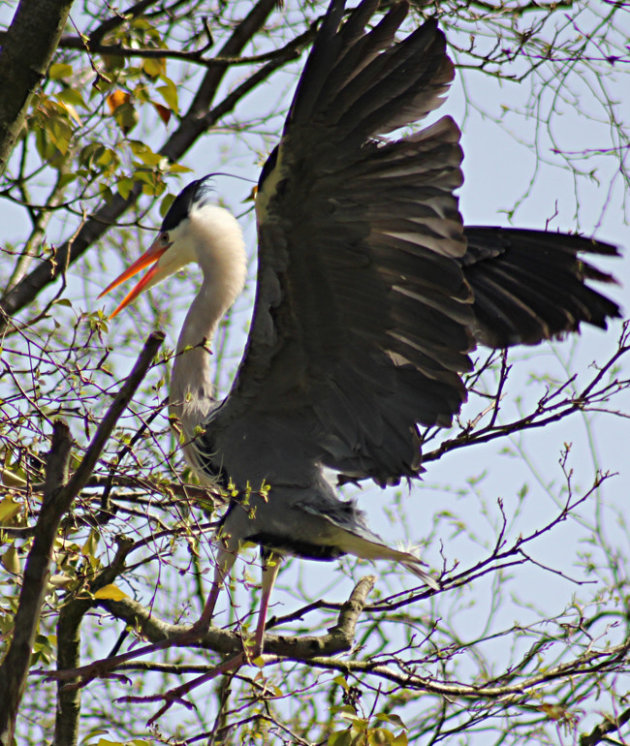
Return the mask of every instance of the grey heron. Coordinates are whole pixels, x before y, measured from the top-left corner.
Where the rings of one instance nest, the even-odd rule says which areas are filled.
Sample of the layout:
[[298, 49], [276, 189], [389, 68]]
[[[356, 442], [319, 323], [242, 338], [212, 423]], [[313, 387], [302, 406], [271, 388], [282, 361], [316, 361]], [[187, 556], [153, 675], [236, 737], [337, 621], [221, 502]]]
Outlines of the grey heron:
[[212, 590], [195, 631], [207, 629], [221, 587], [243, 542], [259, 544], [263, 560], [263, 591], [255, 644], [262, 651], [266, 609], [281, 557], [286, 554], [326, 561], [345, 554], [400, 562], [434, 590], [439, 587], [415, 555], [388, 547], [368, 526], [354, 502], [341, 500], [323, 472], [326, 467], [351, 480], [371, 479], [382, 486], [418, 476], [422, 470], [420, 426], [448, 426], [467, 396], [461, 375], [471, 369], [470, 353], [478, 342], [499, 348], [521, 343], [530, 344], [578, 329], [582, 321], [606, 329], [606, 319], [619, 316], [619, 306], [587, 284], [587, 280], [614, 281], [583, 258], [618, 253], [614, 246], [587, 238], [543, 231], [464, 226], [454, 191], [462, 184], [460, 131], [448, 115], [410, 135], [388, 134], [421, 120], [440, 106], [455, 72], [436, 20], [429, 20], [400, 42], [394, 37], [408, 10], [405, 2], [393, 4], [378, 23], [370, 25], [378, 0], [364, 0], [344, 18], [344, 0], [333, 0], [322, 22], [295, 93], [280, 140], [262, 169], [256, 201], [259, 249], [256, 299], [247, 347], [229, 395], [220, 402], [214, 396], [208, 347], [221, 319], [244, 287], [246, 264], [243, 238], [237, 219], [212, 201], [207, 178], [192, 181], [175, 199], [150, 249], [104, 290], [104, 294], [147, 267], [151, 268], [117, 307], [112, 317], [139, 295], [191, 261], [201, 266], [202, 284], [188, 312], [180, 334], [171, 378], [170, 411], [185, 433], [185, 455], [202, 479], [221, 484], [233, 481], [240, 494], [224, 515], [217, 537], [218, 554]]

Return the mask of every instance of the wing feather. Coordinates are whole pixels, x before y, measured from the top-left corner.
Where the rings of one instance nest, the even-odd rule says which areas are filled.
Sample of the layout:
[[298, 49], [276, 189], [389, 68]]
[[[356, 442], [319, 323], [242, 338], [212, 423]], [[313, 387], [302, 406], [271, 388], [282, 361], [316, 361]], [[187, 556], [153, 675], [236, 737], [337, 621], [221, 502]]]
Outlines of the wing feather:
[[418, 121], [440, 106], [454, 73], [442, 33], [432, 19], [398, 43], [394, 37], [407, 12], [406, 3], [397, 3], [369, 30], [377, 2], [365, 0], [344, 19], [344, 1], [333, 0], [323, 21], [294, 97], [281, 140], [262, 169], [256, 205], [259, 243], [258, 282], [253, 321], [244, 356], [229, 397], [210, 415], [206, 448], [221, 453], [222, 467], [240, 486], [264, 479], [275, 485], [315, 484], [322, 464], [353, 478], [371, 478], [382, 484], [420, 473], [420, 443], [417, 424], [447, 426], [467, 396], [460, 375], [471, 368], [468, 354], [477, 339], [497, 346], [536, 341], [577, 327], [582, 320], [601, 326], [620, 309], [583, 282], [612, 279], [578, 258], [578, 253], [614, 254], [614, 247], [550, 233], [463, 227], [454, 190], [462, 184], [460, 132], [448, 116], [412, 135], [383, 139], [391, 131]]
[[[453, 74], [443, 35], [432, 20], [398, 44], [393, 38], [406, 13], [406, 4], [396, 4], [370, 32], [364, 29], [374, 10], [374, 2], [363, 2], [341, 26], [341, 3], [334, 2], [325, 18], [299, 84], [280, 145], [264, 167], [256, 205], [259, 219], [259, 277], [253, 324], [246, 352], [231, 394], [213, 417], [212, 432], [224, 455], [227, 470], [243, 461], [236, 451], [239, 440], [259, 437], [261, 449], [267, 434], [254, 435], [250, 424], [260, 410], [285, 430], [310, 434], [300, 456], [358, 477], [371, 477], [381, 483], [418, 473], [420, 452], [416, 424], [447, 424], [466, 396], [458, 373], [469, 368], [471, 294], [460, 267], [451, 260], [466, 251], [454, 188], [461, 184], [459, 131], [450, 118], [444, 118], [423, 132], [387, 142], [378, 139], [390, 129], [419, 120], [439, 105]], [[275, 474], [282, 473], [282, 465], [267, 466]]]
[[466, 278], [474, 290], [475, 334], [479, 341], [494, 347], [506, 347], [517, 343], [533, 344], [566, 332], [576, 331], [582, 321], [606, 329], [606, 319], [621, 317], [619, 306], [585, 283], [590, 280], [607, 283], [615, 282], [612, 276], [599, 270], [584, 260], [582, 256], [618, 256], [618, 250], [614, 246], [575, 235], [533, 230], [484, 227], [465, 227], [469, 250], [457, 261], [462, 265]]

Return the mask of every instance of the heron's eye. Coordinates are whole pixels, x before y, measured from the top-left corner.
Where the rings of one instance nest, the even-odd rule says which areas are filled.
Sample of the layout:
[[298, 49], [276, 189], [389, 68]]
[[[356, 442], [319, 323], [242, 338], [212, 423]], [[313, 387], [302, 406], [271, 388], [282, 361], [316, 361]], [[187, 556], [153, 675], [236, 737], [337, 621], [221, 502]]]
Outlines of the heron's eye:
[[170, 244], [169, 234], [167, 232], [163, 232], [160, 236], [160, 241], [163, 247], [168, 247]]

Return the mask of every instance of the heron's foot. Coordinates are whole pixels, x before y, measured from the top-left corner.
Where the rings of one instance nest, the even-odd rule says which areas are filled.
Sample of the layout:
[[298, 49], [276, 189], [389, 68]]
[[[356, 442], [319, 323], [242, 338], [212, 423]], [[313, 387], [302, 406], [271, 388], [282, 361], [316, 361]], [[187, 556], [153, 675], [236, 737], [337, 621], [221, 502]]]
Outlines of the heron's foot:
[[[245, 646], [244, 652], [238, 654], [224, 662], [212, 668], [204, 674], [196, 677], [186, 683], [160, 694], [144, 696], [130, 696], [122, 697], [118, 701], [126, 703], [140, 703], [163, 702], [162, 706], [150, 719], [146, 725], [150, 725], [154, 723], [175, 704], [180, 704], [189, 709], [195, 709], [195, 705], [186, 698], [189, 693], [205, 683], [214, 679], [219, 676], [234, 672], [244, 665], [252, 663], [262, 655], [262, 643], [255, 639], [253, 645]], [[269, 656], [270, 660], [277, 660], [277, 656]], [[192, 633], [196, 625], [188, 632]]]
[[147, 723], [148, 726], [155, 722], [175, 704], [180, 704], [189, 709], [196, 709], [195, 705], [185, 698], [189, 693], [203, 684], [221, 675], [235, 671], [243, 664], [249, 662], [248, 657], [241, 653], [214, 667], [204, 674], [198, 676], [187, 682], [164, 693], [145, 696], [126, 696], [116, 700], [125, 703], [140, 703], [163, 702], [163, 704]]
[[175, 646], [185, 646], [197, 643], [202, 640], [208, 630], [208, 624], [201, 618], [187, 630], [155, 643], [139, 647], [124, 653], [108, 657], [77, 668], [50, 672], [46, 674], [47, 678], [67, 682], [65, 686], [70, 690], [82, 688], [96, 678], [118, 678], [125, 683], [130, 683], [129, 678], [123, 674], [117, 673], [113, 670], [123, 664], [146, 655]]

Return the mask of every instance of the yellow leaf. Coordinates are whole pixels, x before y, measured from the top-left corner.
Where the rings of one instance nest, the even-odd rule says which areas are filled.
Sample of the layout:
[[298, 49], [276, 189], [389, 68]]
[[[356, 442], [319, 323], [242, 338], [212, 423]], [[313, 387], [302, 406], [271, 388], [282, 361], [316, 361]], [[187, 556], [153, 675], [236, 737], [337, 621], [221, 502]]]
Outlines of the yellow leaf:
[[408, 746], [408, 739], [406, 733], [403, 731], [399, 732], [392, 741], [392, 746]]
[[107, 96], [107, 103], [112, 114], [122, 105], [129, 102], [131, 98], [130, 94], [119, 89], [117, 89]]
[[[18, 502], [13, 497], [8, 497], [0, 501], [0, 523], [6, 523], [12, 520], [23, 508], [22, 503]], [[3, 469], [3, 481], [6, 481], [6, 474]]]
[[3, 484], [10, 487], [22, 487], [27, 484], [26, 480], [22, 478], [19, 474], [7, 468], [0, 468], [0, 477]]
[[93, 557], [95, 554], [98, 546], [99, 538], [99, 533], [93, 530], [84, 544], [81, 549], [82, 554]]
[[82, 121], [75, 108], [73, 104], [65, 101], [59, 101], [59, 104], [67, 113], [77, 124], [82, 125]]
[[57, 80], [66, 78], [70, 78], [73, 74], [73, 69], [71, 65], [63, 63], [54, 63], [49, 66], [48, 72], [48, 77], [53, 80]]
[[75, 106], [80, 106], [84, 108], [87, 108], [86, 104], [80, 92], [73, 88], [68, 87], [63, 89], [57, 96], [58, 101]]
[[8, 572], [14, 575], [19, 575], [21, 571], [21, 567], [19, 555], [16, 548], [12, 544], [4, 554], [1, 559], [2, 564]]
[[119, 601], [129, 596], [125, 593], [114, 584], [109, 584], [104, 586], [94, 593], [95, 599]]
[[170, 110], [177, 114], [179, 112], [178, 101], [178, 89], [171, 79], [166, 78], [164, 85], [160, 86], [156, 89], [162, 96]]
[[148, 58], [143, 61], [142, 66], [144, 72], [151, 78], [156, 78], [165, 73], [166, 69], [166, 62], [165, 58]]
[[343, 718], [351, 721], [355, 723], [363, 725], [367, 725], [368, 721], [364, 718], [362, 718], [355, 713], [349, 706], [345, 706], [339, 709], [338, 715]]

